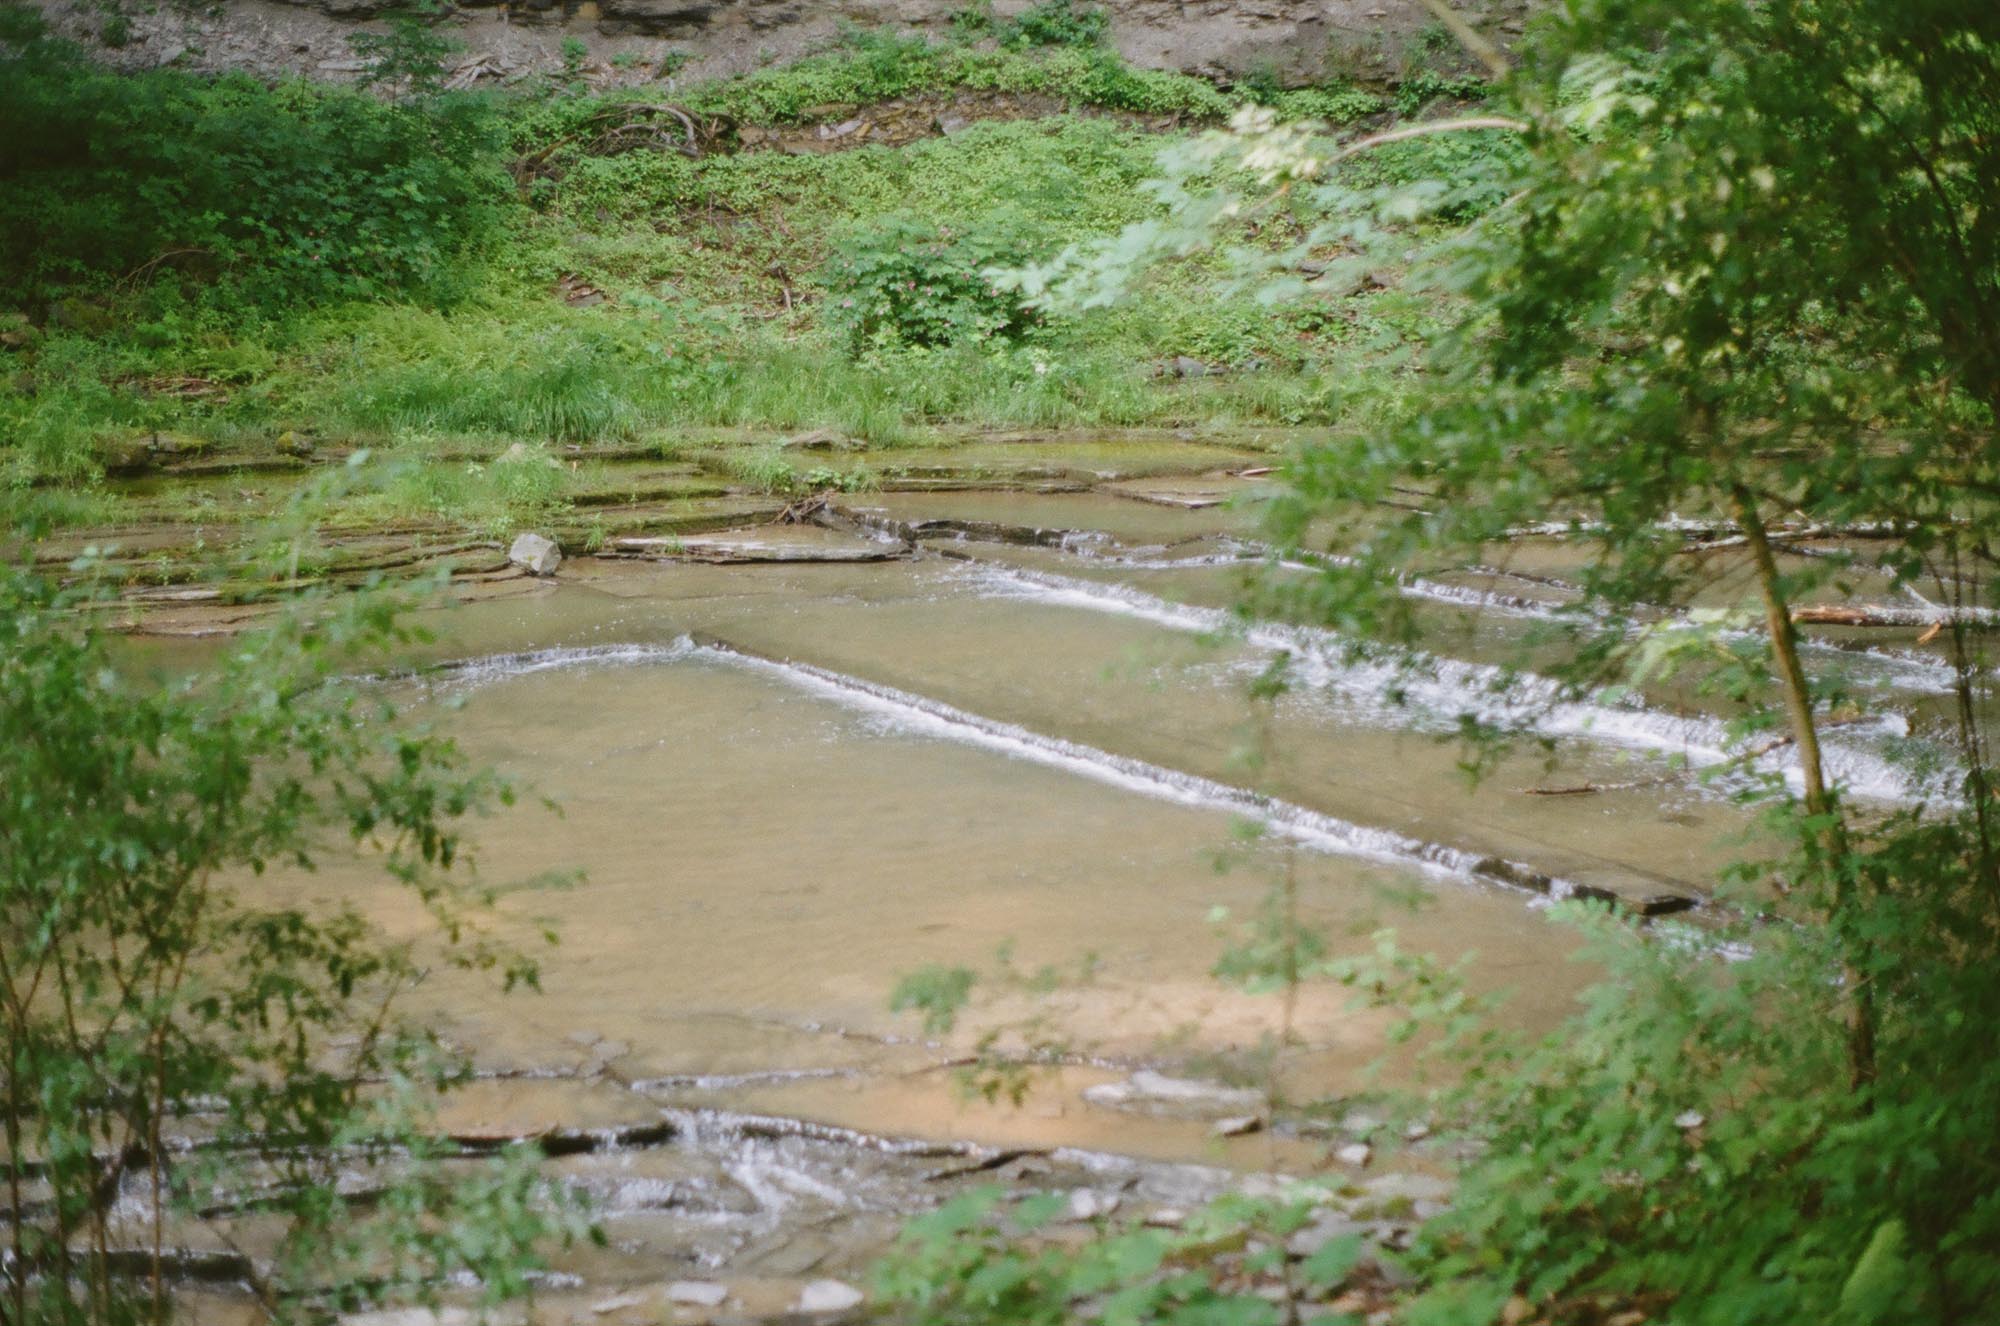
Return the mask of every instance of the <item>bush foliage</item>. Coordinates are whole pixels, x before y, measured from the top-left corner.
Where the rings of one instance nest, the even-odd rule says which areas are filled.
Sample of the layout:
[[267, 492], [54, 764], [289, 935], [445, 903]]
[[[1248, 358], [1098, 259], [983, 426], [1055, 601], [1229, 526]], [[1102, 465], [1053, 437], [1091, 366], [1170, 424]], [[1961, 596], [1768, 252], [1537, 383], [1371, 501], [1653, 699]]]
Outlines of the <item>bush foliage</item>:
[[1013, 291], [1001, 288], [987, 273], [992, 269], [1018, 265], [1028, 254], [1020, 228], [995, 221], [960, 232], [905, 215], [888, 217], [867, 226], [841, 243], [825, 277], [829, 322], [855, 352], [880, 346], [941, 347], [962, 341], [1017, 340], [1037, 318]]
[[[167, 1321], [172, 1267], [158, 1256], [199, 1212], [260, 1214], [274, 1237], [268, 1253], [242, 1271], [274, 1319], [313, 1318], [386, 1298], [433, 1295], [444, 1276], [472, 1275], [489, 1303], [522, 1295], [545, 1243], [583, 1232], [570, 1202], [543, 1192], [528, 1148], [451, 1175], [425, 1162], [445, 1153], [423, 1101], [459, 1074], [422, 1026], [401, 1016], [396, 999], [435, 965], [490, 971], [506, 986], [535, 981], [534, 963], [494, 937], [484, 915], [492, 895], [467, 879], [466, 821], [513, 794], [494, 774], [468, 767], [449, 739], [399, 722], [385, 702], [365, 700], [341, 674], [407, 639], [390, 598], [375, 594], [306, 601], [240, 641], [207, 673], [162, 684], [117, 665], [92, 625], [93, 597], [8, 567], [0, 575], [0, 967], [1, 1176], [12, 1195], [0, 1283], [7, 1321], [61, 1323]], [[376, 859], [428, 922], [391, 937], [349, 904], [314, 904], [266, 876], [347, 851]], [[116, 1258], [136, 1237], [154, 1251], [134, 1276]]]
[[182, 271], [215, 283], [237, 301], [274, 312], [304, 301], [392, 296], [443, 297], [463, 283], [458, 263], [498, 224], [509, 191], [493, 112], [486, 103], [457, 95], [390, 105], [359, 92], [301, 83], [268, 87], [242, 75], [204, 81], [170, 69], [125, 76], [98, 68], [65, 43], [25, 33], [17, 21], [16, 38], [0, 47], [0, 267], [0, 299], [32, 301], [138, 283], [163, 271]]

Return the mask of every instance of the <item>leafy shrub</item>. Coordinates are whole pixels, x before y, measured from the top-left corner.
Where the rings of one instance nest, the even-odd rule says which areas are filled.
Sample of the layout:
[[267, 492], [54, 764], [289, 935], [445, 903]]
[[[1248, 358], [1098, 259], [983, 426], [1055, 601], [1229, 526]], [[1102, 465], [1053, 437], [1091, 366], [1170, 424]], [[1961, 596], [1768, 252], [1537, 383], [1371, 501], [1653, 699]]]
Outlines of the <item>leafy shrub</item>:
[[1430, 69], [1423, 69], [1404, 79], [1397, 87], [1394, 98], [1395, 109], [1402, 115], [1414, 115], [1430, 102], [1443, 98], [1462, 100], [1481, 100], [1492, 90], [1485, 80], [1476, 76], [1448, 77]]
[[1373, 93], [1349, 83], [1333, 83], [1325, 86], [1278, 92], [1269, 102], [1281, 120], [1316, 120], [1336, 125], [1346, 124], [1387, 109], [1383, 99]]
[[809, 121], [829, 107], [847, 108], [920, 92], [962, 88], [1057, 95], [1076, 104], [1153, 114], [1176, 113], [1202, 118], [1225, 118], [1237, 103], [1205, 80], [1167, 71], [1135, 69], [1110, 50], [1091, 45], [1062, 44], [1040, 47], [1020, 43], [1003, 50], [980, 50], [957, 44], [931, 44], [922, 38], [870, 33], [849, 35], [838, 50], [685, 92], [681, 104], [702, 113], [726, 115], [752, 125]]
[[1110, 15], [1099, 6], [1077, 7], [1074, 0], [1041, 0], [999, 30], [1002, 44], [1014, 48], [1029, 46], [1095, 46], [1102, 42], [1108, 29]]
[[998, 25], [990, 0], [975, 0], [950, 13], [947, 22], [954, 39], [963, 42], [973, 42], [992, 35]]
[[1390, 144], [1341, 164], [1339, 178], [1342, 185], [1386, 190], [1422, 185], [1439, 190], [1428, 208], [1431, 215], [1443, 221], [1467, 221], [1497, 205], [1506, 197], [1525, 153], [1517, 136], [1498, 131], [1445, 134]]
[[[417, 1088], [455, 1077], [395, 998], [434, 964], [489, 971], [507, 987], [536, 980], [534, 963], [492, 937], [485, 894], [467, 876], [464, 830], [478, 811], [513, 799], [505, 783], [468, 765], [447, 738], [405, 726], [381, 698], [363, 699], [342, 675], [410, 639], [384, 594], [308, 599], [237, 642], [197, 675], [167, 683], [126, 672], [93, 625], [103, 600], [0, 568], [0, 812], [9, 847], [0, 857], [0, 1033], [7, 1050], [0, 1182], [35, 1199], [10, 1203], [10, 1255], [0, 1267], [9, 1320], [57, 1323], [168, 1321], [166, 1283], [156, 1260], [149, 1282], [119, 1274], [121, 1248], [162, 1245], [174, 1210], [255, 1211], [263, 1243], [258, 1289], [305, 1317], [428, 1289], [447, 1275], [473, 1275], [488, 1303], [523, 1295], [544, 1247], [583, 1232], [570, 1204], [537, 1180], [525, 1147], [457, 1176], [426, 1162], [442, 1152]], [[304, 900], [257, 877], [350, 851], [377, 859], [428, 924], [386, 935], [350, 906]], [[359, 1172], [383, 1186], [362, 1202], [334, 1182]]]
[[873, 102], [932, 88], [948, 82], [943, 72], [947, 49], [933, 46], [920, 36], [854, 32], [847, 35], [838, 49], [785, 66], [764, 70], [687, 92], [683, 104], [696, 111], [724, 114], [751, 123], [788, 123], [810, 118], [808, 112], [815, 106]]
[[828, 320], [857, 354], [872, 345], [938, 347], [966, 340], [1016, 339], [1033, 324], [1034, 315], [1013, 292], [1001, 289], [984, 274], [989, 268], [1019, 265], [1028, 254], [1019, 229], [999, 223], [956, 232], [905, 215], [893, 216], [857, 232], [839, 249], [826, 274]]
[[76, 287], [99, 289], [169, 269], [220, 282], [234, 298], [271, 309], [334, 296], [443, 295], [451, 289], [456, 261], [497, 223], [509, 191], [488, 106], [468, 97], [442, 96], [411, 105], [388, 105], [355, 91], [292, 83], [270, 88], [240, 75], [210, 80], [166, 68], [128, 77], [93, 67], [66, 43], [33, 37], [0, 45], [0, 121], [9, 127], [0, 148], [0, 297], [36, 300]]
[[389, 30], [385, 33], [362, 32], [349, 35], [348, 41], [355, 54], [368, 63], [359, 82], [363, 87], [381, 83], [404, 86], [412, 95], [429, 96], [439, 92], [445, 76], [445, 57], [463, 48], [463, 43], [436, 30], [444, 11], [439, 0], [416, 0], [411, 5], [388, 14]]
[[1051, 93], [1083, 105], [1148, 114], [1178, 114], [1207, 119], [1225, 118], [1236, 105], [1229, 97], [1205, 81], [1169, 71], [1138, 69], [1107, 49], [1065, 47], [1038, 58], [991, 56], [988, 70], [969, 66], [961, 79], [966, 87], [988, 86], [1007, 91]]

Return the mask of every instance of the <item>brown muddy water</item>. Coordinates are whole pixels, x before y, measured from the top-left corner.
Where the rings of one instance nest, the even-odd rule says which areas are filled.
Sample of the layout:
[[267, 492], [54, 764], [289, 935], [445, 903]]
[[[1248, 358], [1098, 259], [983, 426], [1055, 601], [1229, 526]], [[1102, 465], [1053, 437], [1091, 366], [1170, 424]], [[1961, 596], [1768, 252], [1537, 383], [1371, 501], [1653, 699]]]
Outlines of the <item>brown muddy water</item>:
[[[1436, 1173], [1448, 1157], [1421, 1145], [1343, 1165], [1334, 1150], [1371, 1132], [1367, 1117], [1320, 1125], [1284, 1110], [1262, 1134], [1217, 1138], [1216, 1115], [1264, 1112], [1240, 1093], [1277, 1083], [1282, 1103], [1344, 1098], [1364, 1110], [1386, 1023], [1330, 988], [1309, 990], [1274, 1080], [1259, 1052], [1279, 1026], [1275, 1000], [1232, 993], [1208, 975], [1230, 932], [1289, 870], [1303, 919], [1355, 951], [1390, 927], [1405, 948], [1456, 962], [1523, 1027], [1552, 1027], [1589, 977], [1547, 900], [1582, 887], [1644, 906], [1704, 896], [1744, 812], [1670, 764], [1713, 762], [1722, 741], [1713, 717], [1633, 704], [1561, 703], [1534, 720], [1551, 745], [1469, 789], [1442, 734], [1459, 708], [1514, 715], [1544, 696], [1492, 667], [1538, 610], [1532, 583], [1463, 576], [1410, 587], [1462, 621], [1453, 654], [1414, 679], [1348, 656], [1329, 636], [1272, 626], [1227, 630], [1250, 519], [1241, 508], [1161, 505], [1153, 491], [1134, 494], [904, 493], [848, 502], [861, 533], [792, 537], [751, 530], [708, 541], [730, 559], [769, 545], [769, 563], [577, 559], [529, 593], [456, 607], [430, 623], [444, 637], [415, 678], [387, 682], [416, 714], [448, 724], [474, 760], [498, 765], [562, 808], [514, 810], [477, 829], [478, 868], [494, 884], [581, 868], [577, 888], [509, 895], [503, 923], [525, 941], [552, 922], [541, 992], [500, 996], [470, 978], [438, 977], [414, 1001], [477, 1066], [482, 1079], [446, 1104], [445, 1123], [461, 1135], [563, 1137], [575, 1145], [548, 1167], [598, 1204], [610, 1246], [563, 1258], [545, 1296], [550, 1319], [660, 1319], [659, 1283], [700, 1277], [731, 1284], [734, 1308], [782, 1310], [803, 1278], [858, 1275], [906, 1216], [981, 1180], [1115, 1195], [1133, 1211], [1184, 1206], [1269, 1168], [1377, 1183], [1382, 1169]], [[929, 963], [991, 969], [1003, 944], [1017, 968], [1093, 969], [1044, 999], [1007, 993], [978, 1003], [958, 1033], [934, 1040], [888, 1002], [899, 977]], [[953, 1075], [978, 1033], [1038, 1014], [1066, 1052], [1021, 1106], [968, 1104]], [[394, 930], [416, 922], [369, 867], [334, 863], [314, 877], [268, 885], [361, 904]], [[1244, 685], [1281, 650], [1294, 658], [1297, 689], [1278, 704], [1265, 764], [1245, 761], [1257, 733]], [[1835, 766], [1865, 794], [1903, 791], [1873, 735], [1836, 741]], [[1115, 1099], [1132, 1072], [1153, 1069], [1236, 1086], [1191, 1100]], [[1937, 680], [1923, 659], [1883, 655], [1855, 663], [1881, 694], [1921, 697]], [[916, 537], [885, 563], [856, 560], [868, 539]], [[1526, 795], [1588, 782], [1597, 795]]]

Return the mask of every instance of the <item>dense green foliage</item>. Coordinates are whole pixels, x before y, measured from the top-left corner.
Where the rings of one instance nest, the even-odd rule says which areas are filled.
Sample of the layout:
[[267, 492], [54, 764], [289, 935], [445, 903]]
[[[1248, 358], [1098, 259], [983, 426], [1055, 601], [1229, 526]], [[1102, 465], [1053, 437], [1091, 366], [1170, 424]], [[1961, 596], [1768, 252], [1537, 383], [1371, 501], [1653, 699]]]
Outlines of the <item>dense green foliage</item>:
[[98, 68], [65, 43], [39, 38], [0, 44], [0, 120], [9, 127], [0, 149], [0, 301], [37, 301], [150, 282], [165, 270], [188, 273], [209, 294], [218, 286], [234, 299], [270, 310], [329, 297], [442, 296], [464, 286], [461, 262], [497, 224], [508, 190], [490, 108], [459, 97], [386, 104], [364, 94], [299, 83], [268, 87], [242, 76], [207, 82], [168, 70], [127, 77]]
[[754, 124], [787, 123], [822, 119], [829, 113], [895, 97], [959, 91], [1047, 95], [1080, 107], [1212, 119], [1226, 115], [1237, 101], [1204, 80], [1174, 73], [1136, 68], [1096, 45], [1024, 40], [996, 50], [886, 34], [856, 33], [839, 49], [688, 92], [680, 99], [689, 109]]
[[1005, 23], [997, 26], [1002, 46], [1094, 46], [1105, 38], [1109, 26], [1109, 13], [1101, 7], [1087, 4], [1080, 7], [1072, 0], [1041, 0]]
[[[538, 1182], [525, 1154], [449, 1174], [418, 1162], [440, 1150], [422, 1131], [421, 1090], [445, 1084], [453, 1071], [421, 1029], [398, 1017], [395, 999], [436, 963], [491, 970], [509, 985], [534, 978], [533, 963], [488, 938], [478, 920], [489, 895], [463, 878], [464, 821], [510, 793], [490, 774], [466, 769], [448, 739], [412, 728], [335, 677], [401, 637], [390, 600], [371, 595], [308, 603], [240, 642], [204, 676], [160, 683], [116, 666], [85, 616], [90, 597], [9, 568], [0, 580], [0, 1015], [6, 1051], [0, 1074], [8, 1228], [0, 1285], [10, 1322], [162, 1320], [172, 1255], [193, 1212], [268, 1212], [277, 1239], [246, 1272], [273, 1313], [434, 1292], [442, 1276], [471, 1271], [492, 1301], [520, 1294], [540, 1241], [570, 1227], [564, 1206], [528, 1201]], [[435, 925], [395, 941], [352, 908], [310, 904], [267, 876], [346, 849], [375, 856]], [[136, 1278], [114, 1260], [136, 1225], [150, 1253]], [[356, 1175], [372, 1185], [355, 1205]]]
[[[613, 102], [589, 96], [522, 101], [505, 112], [516, 151], [542, 153], [527, 195], [452, 273], [462, 296], [443, 308], [335, 298], [247, 315], [232, 290], [159, 265], [125, 288], [78, 287], [58, 303], [21, 302], [0, 382], [0, 458], [12, 484], [88, 477], [156, 428], [257, 452], [284, 432], [421, 453], [438, 438], [485, 440], [496, 455], [518, 438], [556, 442], [638, 438], [654, 430], [691, 426], [835, 426], [889, 444], [932, 426], [1303, 422], [1323, 411], [1330, 376], [1394, 391], [1391, 375], [1330, 365], [1322, 356], [1342, 345], [1362, 364], [1399, 343], [1431, 312], [1391, 293], [1306, 308], [1275, 308], [1221, 289], [1216, 268], [1192, 261], [1131, 307], [1043, 323], [1018, 347], [994, 340], [852, 360], [827, 280], [847, 243], [884, 217], [907, 211], [961, 234], [983, 229], [998, 211], [1018, 217], [1021, 241], [1044, 248], [1160, 213], [1144, 188], [1163, 138], [1096, 117], [993, 121], [897, 149], [868, 147], [817, 156], [750, 150], [692, 160], [671, 152], [592, 153], [566, 139]], [[1159, 383], [1152, 366], [1180, 354], [1242, 371], [1182, 387]], [[612, 294], [611, 303], [573, 310], [550, 294], [560, 281], [583, 281]]]
[[[828, 283], [871, 253], [870, 228], [906, 212], [960, 236], [990, 234], [995, 214], [1007, 213], [1010, 261], [1161, 214], [1163, 203], [1141, 188], [1179, 119], [1214, 120], [1249, 100], [1339, 121], [1379, 110], [1380, 100], [1345, 85], [1286, 91], [1267, 79], [1224, 90], [1199, 79], [1131, 67], [1102, 45], [979, 46], [861, 33], [802, 61], [672, 93], [691, 112], [732, 126], [702, 158], [608, 143], [603, 130], [658, 104], [659, 90], [596, 94], [575, 79], [486, 98], [435, 90], [442, 31], [411, 15], [366, 45], [379, 97], [289, 82], [273, 87], [162, 68], [135, 79], [112, 76], [39, 32], [32, 14], [4, 7], [9, 119], [42, 126], [1, 149], [0, 237], [10, 256], [0, 305], [0, 467], [11, 504], [74, 520], [106, 499], [27, 486], [91, 480], [158, 431], [255, 454], [285, 435], [426, 455], [444, 439], [502, 452], [514, 441], [633, 440], [669, 428], [834, 426], [889, 444], [934, 427], [1303, 422], [1324, 412], [1331, 377], [1369, 384], [1356, 410], [1395, 399], [1393, 351], [1431, 314], [1420, 302], [1386, 295], [1302, 310], [1271, 308], [1224, 286], [1214, 264], [1188, 262], [1137, 304], [1078, 319], [1001, 319], [1020, 335], [935, 346], [936, 335], [894, 336], [861, 361], [842, 353], [855, 332]], [[808, 154], [729, 146], [729, 132], [850, 118], [893, 98], [983, 98], [966, 127], [906, 145]], [[1183, 354], [1238, 371], [1186, 386], [1157, 377], [1157, 364]], [[607, 293], [605, 304], [573, 310], [554, 295], [581, 282]], [[1041, 115], [1056, 105], [1159, 116], [1145, 125], [1117, 115]]]
[[986, 274], [988, 269], [1016, 266], [1024, 257], [1024, 243], [1003, 222], [987, 222], [968, 231], [952, 231], [907, 215], [891, 215], [843, 239], [825, 279], [830, 322], [857, 352], [874, 346], [938, 347], [969, 340], [1018, 339], [1032, 323], [1034, 313]]

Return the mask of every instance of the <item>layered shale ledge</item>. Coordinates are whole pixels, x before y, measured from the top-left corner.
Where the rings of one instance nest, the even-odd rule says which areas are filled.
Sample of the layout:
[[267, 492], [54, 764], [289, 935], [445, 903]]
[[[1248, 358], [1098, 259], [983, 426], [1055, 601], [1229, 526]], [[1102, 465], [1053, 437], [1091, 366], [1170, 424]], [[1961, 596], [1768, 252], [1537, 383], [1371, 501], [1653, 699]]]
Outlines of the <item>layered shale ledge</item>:
[[[674, 43], [673, 69], [697, 80], [743, 72], [825, 48], [850, 29], [905, 31], [945, 38], [966, 0], [457, 0], [447, 22], [472, 55], [488, 60], [494, 70], [521, 73], [562, 69], [564, 39], [583, 40], [605, 83], [629, 83], [643, 77], [637, 62], [660, 40]], [[1141, 67], [1175, 70], [1226, 81], [1252, 73], [1296, 85], [1338, 76], [1390, 83], [1425, 55], [1435, 17], [1421, 0], [1205, 0], [1096, 0], [1110, 14], [1109, 42], [1123, 57]], [[125, 47], [95, 51], [106, 62], [135, 69], [160, 65], [342, 79], [361, 71], [345, 36], [396, 8], [397, 0], [227, 0], [201, 9], [165, 6], [131, 16], [131, 38]], [[1506, 46], [1521, 32], [1533, 0], [1462, 0], [1456, 7], [1490, 38]], [[103, 14], [96, 0], [40, 0], [39, 6], [58, 30], [92, 45]], [[993, 9], [1002, 20], [1029, 7], [1025, 0], [997, 0]]]

